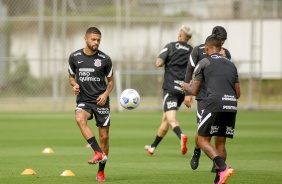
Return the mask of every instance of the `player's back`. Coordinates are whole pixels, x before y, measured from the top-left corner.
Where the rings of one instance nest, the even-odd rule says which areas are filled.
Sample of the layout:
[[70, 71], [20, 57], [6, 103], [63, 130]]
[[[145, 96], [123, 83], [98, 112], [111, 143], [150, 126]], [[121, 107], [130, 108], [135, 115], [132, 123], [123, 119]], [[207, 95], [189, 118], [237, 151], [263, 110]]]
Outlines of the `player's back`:
[[206, 103], [213, 106], [214, 111], [226, 111], [225, 107], [231, 107], [234, 109], [227, 109], [227, 111], [231, 110], [232, 111], [237, 109], [237, 98], [235, 89], [235, 85], [238, 81], [238, 75], [237, 70], [235, 66], [231, 61], [224, 57], [218, 54], [213, 54], [205, 59], [204, 60], [206, 63], [206, 68], [205, 66], [204, 71], [206, 90]]

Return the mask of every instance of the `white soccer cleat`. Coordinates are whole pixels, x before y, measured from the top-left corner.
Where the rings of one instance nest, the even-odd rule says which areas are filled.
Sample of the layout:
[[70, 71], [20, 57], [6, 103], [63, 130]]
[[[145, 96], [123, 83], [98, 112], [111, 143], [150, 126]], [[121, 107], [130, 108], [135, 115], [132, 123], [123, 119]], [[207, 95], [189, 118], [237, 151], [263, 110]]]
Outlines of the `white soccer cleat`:
[[149, 155], [153, 155], [155, 150], [155, 147], [151, 147], [150, 145], [145, 145], [145, 149], [148, 153]]

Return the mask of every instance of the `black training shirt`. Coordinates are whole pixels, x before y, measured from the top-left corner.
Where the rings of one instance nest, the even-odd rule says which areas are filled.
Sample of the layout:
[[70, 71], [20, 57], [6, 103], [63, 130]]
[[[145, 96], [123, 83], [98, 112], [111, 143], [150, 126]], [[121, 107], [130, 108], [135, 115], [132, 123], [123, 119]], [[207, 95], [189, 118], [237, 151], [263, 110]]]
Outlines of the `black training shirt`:
[[69, 59], [69, 66], [68, 70], [70, 74], [75, 75], [76, 81], [80, 87], [80, 92], [77, 96], [77, 102], [83, 101], [84, 102], [95, 102], [99, 95], [103, 93], [107, 89], [107, 84], [106, 77], [112, 77], [113, 75], [112, 62], [110, 57], [104, 53], [99, 50], [93, 55], [87, 55], [83, 52], [83, 48], [70, 54]]
[[[189, 60], [186, 71], [185, 80], [186, 83], [190, 83], [191, 79], [192, 81], [192, 76], [196, 65], [197, 65], [199, 61], [206, 57], [205, 48], [205, 44], [201, 44], [201, 45], [194, 47], [189, 58]], [[202, 83], [202, 86], [200, 92], [196, 97], [196, 100], [204, 100], [206, 97], [206, 87], [204, 83]], [[226, 58], [228, 58], [230, 61], [231, 59], [231, 55], [229, 51], [225, 48], [222, 48], [225, 50]], [[186, 95], [189, 95], [188, 91], [187, 93], [186, 91]]]
[[189, 57], [190, 54], [193, 48], [188, 44], [184, 42], [178, 42], [180, 41], [176, 42], [172, 42], [166, 45], [164, 48], [160, 53], [158, 57], [164, 60], [165, 68], [163, 87], [164, 90], [176, 91], [182, 94], [181, 85], [184, 81], [185, 73]]
[[194, 81], [200, 81], [205, 82], [206, 88], [206, 93], [205, 110], [212, 112], [237, 112], [237, 97], [235, 87], [235, 83], [239, 83], [238, 75], [236, 67], [233, 62], [222, 56], [218, 53], [216, 53], [203, 59], [199, 62], [195, 68], [195, 76]]

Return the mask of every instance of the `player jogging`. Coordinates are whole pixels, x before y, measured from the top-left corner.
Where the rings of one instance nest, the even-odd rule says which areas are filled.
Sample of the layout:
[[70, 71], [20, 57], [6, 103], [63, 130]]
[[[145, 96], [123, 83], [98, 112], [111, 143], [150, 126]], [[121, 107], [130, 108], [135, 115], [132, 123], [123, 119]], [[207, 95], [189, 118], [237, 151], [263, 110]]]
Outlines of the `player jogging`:
[[[192, 80], [192, 75], [196, 66], [200, 60], [201, 60], [206, 57], [205, 48], [205, 44], [201, 44], [201, 45], [194, 47], [189, 58], [188, 66], [186, 71], [185, 82], [188, 83]], [[204, 104], [206, 96], [206, 90], [205, 83], [203, 82], [199, 93], [196, 97], [197, 103], [197, 123], [199, 123], [202, 113], [204, 109]], [[197, 169], [199, 164], [199, 159], [201, 154], [201, 150], [197, 144], [197, 134], [196, 132], [195, 139], [195, 148], [192, 156], [190, 161], [190, 165], [193, 170]], [[219, 26], [215, 26], [212, 31], [212, 34], [215, 34], [220, 36], [222, 41], [222, 46], [227, 38], [227, 33], [226, 31], [223, 27]], [[220, 49], [220, 54], [226, 57], [231, 60], [231, 56], [230, 52], [226, 49], [222, 47], [221, 51]], [[188, 94], [190, 93], [185, 92], [185, 97], [184, 104], [190, 106], [191, 101], [192, 97]], [[226, 156], [224, 152], [221, 150], [219, 150], [221, 156], [226, 160]], [[211, 172], [216, 172], [215, 170], [215, 166], [213, 163], [213, 168], [212, 166]]]
[[240, 85], [237, 70], [233, 62], [220, 54], [221, 46], [221, 38], [215, 34], [208, 37], [205, 42], [205, 50], [208, 57], [201, 60], [197, 65], [195, 69], [195, 75], [194, 80], [189, 83], [183, 83], [183, 90], [187, 91], [192, 95], [198, 95], [200, 91], [202, 83], [205, 82], [206, 88], [206, 97], [203, 114], [198, 126], [198, 139], [197, 144], [216, 165], [217, 171], [214, 184], [225, 184], [228, 179], [234, 172], [234, 170], [226, 164], [224, 160], [219, 154], [217, 150], [210, 142], [212, 136], [216, 136], [215, 143], [218, 148], [225, 150], [226, 138], [233, 138], [234, 134], [237, 109], [237, 100], [240, 96]]
[[156, 67], [165, 67], [163, 87], [163, 110], [162, 121], [160, 126], [157, 132], [155, 139], [151, 145], [146, 145], [145, 150], [149, 153], [147, 154], [153, 155], [156, 148], [166, 134], [170, 126], [180, 140], [181, 150], [181, 154], [185, 155], [187, 151], [187, 146], [188, 136], [182, 133], [179, 123], [176, 119], [176, 113], [182, 103], [184, 99], [184, 95], [182, 91], [181, 86], [184, 80], [187, 63], [189, 56], [193, 48], [186, 42], [192, 37], [192, 33], [191, 28], [187, 26], [183, 26], [180, 30], [177, 42], [172, 42], [167, 44], [160, 53], [156, 61]]
[[[75, 117], [82, 134], [94, 151], [94, 155], [92, 159], [88, 160], [89, 165], [99, 163], [99, 167], [96, 179], [99, 182], [105, 182], [104, 169], [106, 164], [109, 147], [109, 138], [110, 116], [109, 95], [113, 88], [114, 84], [112, 62], [109, 56], [98, 49], [101, 39], [101, 32], [95, 27], [91, 27], [87, 29], [84, 39], [85, 39], [86, 44], [85, 48], [76, 51], [69, 55], [69, 81], [73, 88], [72, 89], [77, 98], [76, 99], [77, 105], [75, 109]], [[92, 119], [94, 115], [99, 133], [100, 147], [91, 128], [87, 125], [87, 121]]]

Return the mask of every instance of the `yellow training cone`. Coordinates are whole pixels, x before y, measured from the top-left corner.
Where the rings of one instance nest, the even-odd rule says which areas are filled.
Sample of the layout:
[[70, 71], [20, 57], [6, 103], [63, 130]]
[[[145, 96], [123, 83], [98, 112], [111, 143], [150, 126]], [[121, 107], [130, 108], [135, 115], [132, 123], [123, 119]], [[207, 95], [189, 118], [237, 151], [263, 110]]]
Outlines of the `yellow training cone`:
[[63, 176], [75, 176], [75, 174], [70, 170], [66, 170], [60, 175]]
[[41, 152], [45, 154], [50, 153], [54, 153], [54, 151], [50, 148], [46, 148]]
[[31, 169], [26, 169], [20, 174], [23, 175], [32, 175], [36, 174], [35, 171], [34, 171]]

